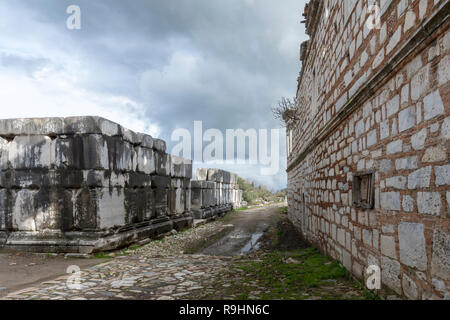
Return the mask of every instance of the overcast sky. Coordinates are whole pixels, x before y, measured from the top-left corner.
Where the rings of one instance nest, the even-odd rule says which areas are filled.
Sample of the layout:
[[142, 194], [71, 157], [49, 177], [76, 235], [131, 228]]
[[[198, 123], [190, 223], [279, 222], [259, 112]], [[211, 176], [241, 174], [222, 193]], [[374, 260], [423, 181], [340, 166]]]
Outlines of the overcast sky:
[[[300, 68], [299, 55], [299, 44], [305, 40], [304, 25], [300, 24], [305, 0], [140, 0], [88, 0], [17, 0], [19, 1], [0, 1], [0, 118], [89, 115], [103, 116], [133, 130], [147, 133], [167, 141], [169, 153], [176, 142], [170, 142], [172, 131], [181, 127], [192, 131], [194, 120], [203, 120], [203, 129], [216, 128], [225, 133], [225, 129], [275, 129], [281, 126], [271, 115], [271, 108], [281, 96], [294, 97]], [[280, 169], [277, 175], [262, 176], [258, 165], [240, 165], [218, 166], [237, 173], [246, 178], [274, 189], [286, 187], [285, 130], [280, 138]], [[78, 5], [81, 9], [81, 30], [69, 30], [66, 26], [67, 15], [66, 10], [69, 5]]]

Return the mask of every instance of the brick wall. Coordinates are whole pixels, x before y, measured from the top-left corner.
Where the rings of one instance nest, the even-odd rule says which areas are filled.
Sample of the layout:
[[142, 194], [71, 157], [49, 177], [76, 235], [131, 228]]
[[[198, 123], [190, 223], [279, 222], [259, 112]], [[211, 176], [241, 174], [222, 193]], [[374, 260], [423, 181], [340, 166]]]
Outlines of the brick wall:
[[[303, 64], [299, 79], [297, 96], [300, 121], [287, 124], [293, 137], [288, 158], [288, 188], [289, 216], [307, 238], [327, 254], [342, 262], [345, 267], [361, 279], [367, 278], [366, 268], [371, 265], [380, 266], [382, 285], [410, 299], [438, 299], [450, 296], [450, 118], [449, 57], [450, 37], [448, 15], [450, 1], [438, 0], [324, 1], [315, 0], [309, 3], [306, 13], [307, 32], [311, 38], [302, 51]], [[374, 209], [362, 209], [353, 204], [354, 174], [369, 170], [374, 172]], [[368, 4], [377, 3], [382, 10], [379, 28], [370, 29], [366, 22], [371, 13]]]

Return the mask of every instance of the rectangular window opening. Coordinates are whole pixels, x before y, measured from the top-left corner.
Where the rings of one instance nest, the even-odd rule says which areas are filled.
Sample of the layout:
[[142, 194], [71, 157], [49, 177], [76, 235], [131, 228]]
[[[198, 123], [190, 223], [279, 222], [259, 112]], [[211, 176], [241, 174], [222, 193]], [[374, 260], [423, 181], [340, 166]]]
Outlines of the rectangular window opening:
[[374, 170], [369, 170], [371, 171], [359, 172], [353, 174], [353, 201], [355, 206], [359, 208], [368, 209], [374, 209]]

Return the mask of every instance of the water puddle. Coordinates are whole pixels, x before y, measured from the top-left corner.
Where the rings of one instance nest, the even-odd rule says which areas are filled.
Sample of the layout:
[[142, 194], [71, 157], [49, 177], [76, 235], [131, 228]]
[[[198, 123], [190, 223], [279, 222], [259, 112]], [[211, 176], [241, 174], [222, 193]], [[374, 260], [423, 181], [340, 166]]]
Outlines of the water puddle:
[[259, 240], [262, 236], [263, 234], [261, 231], [260, 233], [256, 233], [252, 235], [250, 241], [241, 249], [240, 253], [243, 254], [248, 252], [251, 250], [258, 250], [260, 246]]

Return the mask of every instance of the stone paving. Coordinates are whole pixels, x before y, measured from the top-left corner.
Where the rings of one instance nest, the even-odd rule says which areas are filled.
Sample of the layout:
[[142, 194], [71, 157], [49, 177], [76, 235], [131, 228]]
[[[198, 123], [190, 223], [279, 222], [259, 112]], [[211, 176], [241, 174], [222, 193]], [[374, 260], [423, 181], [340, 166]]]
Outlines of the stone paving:
[[[246, 255], [230, 256], [221, 256], [197, 254], [185, 254], [191, 249], [200, 247], [235, 224], [235, 228], [242, 227], [242, 215], [235, 213], [224, 218], [178, 233], [174, 232], [159, 240], [152, 241], [146, 245], [132, 247], [128, 249], [107, 254], [101, 254], [91, 258], [109, 258], [106, 262], [81, 270], [74, 266], [70, 271], [75, 272], [8, 294], [0, 300], [170, 300], [206, 300], [259, 299], [267, 296], [271, 297], [272, 289], [256, 279], [247, 279], [242, 269], [242, 264], [259, 262], [267, 253], [262, 249]], [[336, 296], [336, 292], [341, 292], [340, 297], [354, 299], [361, 295], [361, 291], [352, 287], [347, 283], [342, 283], [332, 280], [326, 287], [302, 292], [301, 299], [322, 299]], [[285, 299], [299, 298], [296, 292], [294, 297], [286, 296]], [[247, 291], [249, 295], [243, 296], [242, 291]], [[255, 217], [246, 222], [254, 222]], [[277, 209], [270, 209], [276, 214]]]
[[199, 255], [191, 255], [183, 254], [182, 250], [194, 242], [221, 231], [225, 225], [217, 221], [212, 223], [155, 241], [136, 250], [127, 251], [125, 255], [120, 252], [111, 254], [112, 260], [80, 271], [73, 267], [74, 273], [59, 277], [51, 281], [44, 282], [36, 286], [11, 293], [2, 299], [9, 300], [28, 300], [32, 299], [45, 300], [73, 300], [138, 299], [162, 300], [185, 299], [195, 299], [201, 293], [214, 294], [214, 289], [211, 285], [217, 276], [225, 271], [234, 258]]

